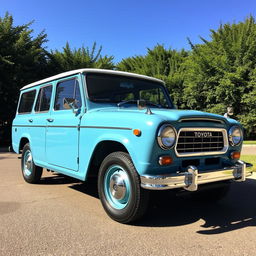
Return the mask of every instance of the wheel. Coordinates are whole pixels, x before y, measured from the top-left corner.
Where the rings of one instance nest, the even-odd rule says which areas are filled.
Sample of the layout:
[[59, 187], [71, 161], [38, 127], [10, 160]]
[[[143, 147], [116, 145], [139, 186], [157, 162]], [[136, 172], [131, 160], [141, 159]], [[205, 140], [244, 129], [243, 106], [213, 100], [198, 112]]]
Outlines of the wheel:
[[192, 195], [193, 199], [195, 199], [199, 201], [210, 202], [214, 202], [218, 201], [222, 199], [226, 196], [230, 189], [230, 183], [222, 183], [220, 184], [215, 184], [218, 186], [211, 188], [206, 188], [201, 190], [203, 191], [193, 192]]
[[33, 161], [33, 158], [29, 143], [27, 143], [24, 147], [22, 153], [21, 167], [24, 180], [29, 183], [34, 183], [32, 184], [38, 183], [42, 175], [43, 168], [35, 165]]
[[129, 223], [134, 221], [142, 217], [145, 212], [147, 208], [149, 197], [149, 191], [143, 189], [140, 185], [140, 179], [138, 174], [133, 164], [129, 154], [122, 152], [115, 152], [108, 155], [103, 161], [100, 167], [98, 178], [98, 191], [101, 202], [105, 210], [110, 217], [114, 220], [123, 223]]

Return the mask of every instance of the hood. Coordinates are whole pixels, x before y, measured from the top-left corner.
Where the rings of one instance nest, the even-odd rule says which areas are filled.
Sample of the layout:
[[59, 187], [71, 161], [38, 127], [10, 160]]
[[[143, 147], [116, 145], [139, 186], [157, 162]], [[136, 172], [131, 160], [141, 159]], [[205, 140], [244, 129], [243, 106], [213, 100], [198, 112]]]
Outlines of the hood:
[[187, 110], [167, 109], [163, 109], [151, 108], [152, 115], [150, 115], [146, 114], [146, 109], [141, 110], [136, 107], [132, 108], [128, 107], [130, 108], [111, 108], [97, 109], [96, 111], [102, 112], [106, 113], [107, 111], [110, 115], [116, 113], [123, 114], [121, 113], [126, 113], [125, 116], [127, 117], [131, 115], [135, 117], [135, 118], [146, 119], [150, 119], [150, 117], [153, 119], [158, 118], [162, 120], [163, 121], [177, 121], [189, 119], [199, 120], [202, 119], [213, 119], [218, 120], [225, 123], [233, 122], [237, 123], [236, 121], [232, 119], [228, 119], [223, 116], [206, 112], [191, 110]]
[[199, 111], [192, 110], [188, 110], [166, 109], [153, 109], [152, 112], [163, 117], [165, 117], [169, 120], [173, 121], [177, 121], [187, 119], [211, 119], [215, 119], [226, 122], [227, 119], [223, 116], [215, 114]]

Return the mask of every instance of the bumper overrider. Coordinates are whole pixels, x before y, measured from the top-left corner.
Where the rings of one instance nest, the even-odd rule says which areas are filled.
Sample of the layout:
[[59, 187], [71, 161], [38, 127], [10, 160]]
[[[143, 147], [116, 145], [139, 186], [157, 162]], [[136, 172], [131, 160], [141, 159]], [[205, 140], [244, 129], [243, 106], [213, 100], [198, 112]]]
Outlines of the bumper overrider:
[[251, 171], [247, 170], [248, 167], [252, 167], [252, 165], [239, 160], [235, 165], [230, 167], [226, 167], [222, 169], [208, 171], [199, 173], [197, 167], [193, 166], [188, 166], [187, 171], [185, 172], [172, 174], [162, 175], [147, 175], [141, 176], [141, 185], [144, 189], [157, 190], [165, 190], [169, 189], [182, 188], [189, 191], [195, 191], [198, 189], [198, 185], [229, 180], [240, 181], [245, 181], [247, 177], [252, 175]]

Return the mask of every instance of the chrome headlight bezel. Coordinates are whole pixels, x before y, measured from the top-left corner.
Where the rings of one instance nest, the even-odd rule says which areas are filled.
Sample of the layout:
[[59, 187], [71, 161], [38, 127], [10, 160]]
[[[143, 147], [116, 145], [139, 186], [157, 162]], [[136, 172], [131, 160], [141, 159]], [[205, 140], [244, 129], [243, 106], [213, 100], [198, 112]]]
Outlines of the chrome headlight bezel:
[[[158, 131], [157, 138], [158, 144], [162, 149], [167, 150], [173, 148], [176, 142], [177, 136], [177, 132], [176, 130], [172, 125], [168, 124], [164, 124], [161, 126], [160, 127]], [[173, 131], [173, 135], [175, 136], [169, 138], [173, 138], [173, 139], [172, 143], [168, 145], [165, 142], [164, 144], [163, 137], [163, 133], [166, 132], [166, 129], [171, 129]]]
[[[229, 142], [231, 146], [237, 146], [241, 144], [243, 140], [243, 132], [241, 128], [239, 126], [236, 125], [232, 126], [229, 130], [228, 134], [229, 140]], [[236, 132], [239, 131], [240, 135], [241, 136], [235, 136], [235, 132]], [[235, 141], [237, 140], [238, 137], [239, 139], [239, 141]]]

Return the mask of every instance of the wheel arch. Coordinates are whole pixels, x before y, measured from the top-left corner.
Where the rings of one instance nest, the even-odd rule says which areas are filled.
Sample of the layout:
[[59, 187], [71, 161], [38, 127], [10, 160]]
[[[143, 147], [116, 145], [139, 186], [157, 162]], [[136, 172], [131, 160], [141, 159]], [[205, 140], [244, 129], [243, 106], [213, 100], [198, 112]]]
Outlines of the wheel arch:
[[119, 151], [129, 153], [128, 149], [120, 142], [112, 140], [105, 140], [98, 143], [95, 148], [90, 159], [89, 165], [87, 170], [85, 179], [88, 177], [97, 177], [98, 175], [99, 168], [102, 162], [105, 158], [105, 157], [111, 153]]
[[19, 152], [20, 154], [24, 146], [28, 143], [30, 143], [30, 141], [28, 137], [29, 136], [24, 136], [20, 139], [19, 148]]

